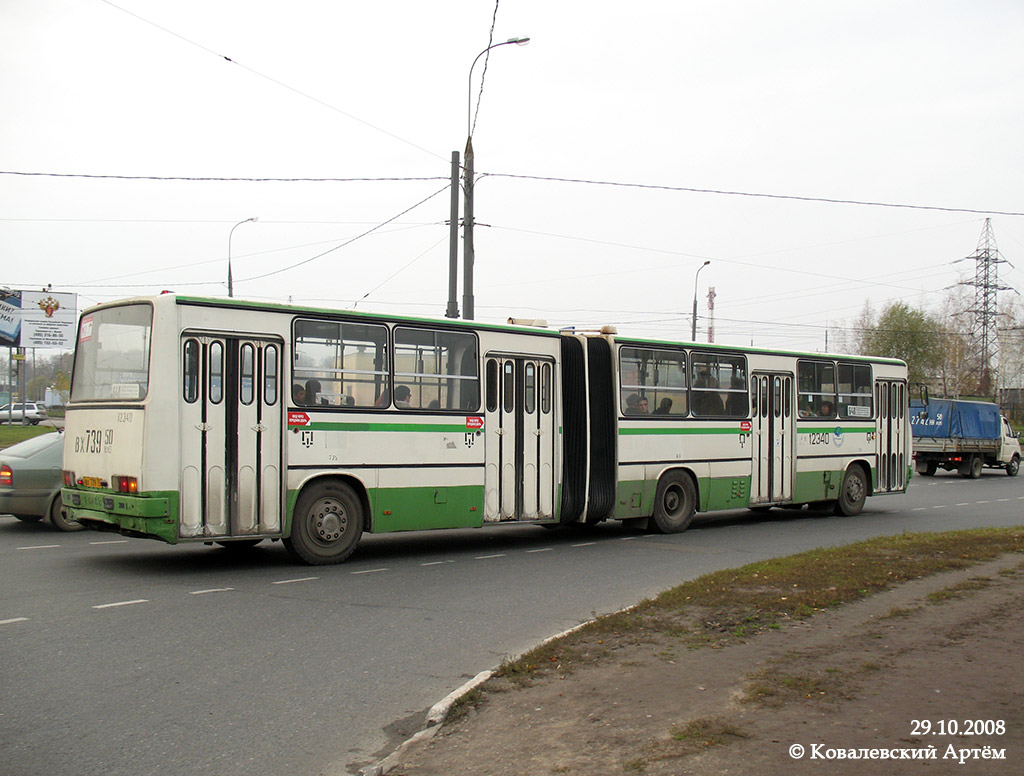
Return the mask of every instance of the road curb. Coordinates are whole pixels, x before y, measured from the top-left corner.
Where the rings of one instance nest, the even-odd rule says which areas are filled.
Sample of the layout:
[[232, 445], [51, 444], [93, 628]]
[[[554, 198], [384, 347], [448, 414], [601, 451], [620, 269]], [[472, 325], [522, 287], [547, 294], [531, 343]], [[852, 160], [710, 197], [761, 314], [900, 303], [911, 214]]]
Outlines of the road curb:
[[[482, 684], [492, 677], [497, 669], [489, 669], [479, 673], [471, 679], [436, 703], [427, 711], [426, 727], [413, 735], [377, 764], [366, 766], [359, 771], [359, 776], [384, 776], [400, 764], [400, 757], [413, 745], [431, 739], [440, 729], [440, 723], [444, 720], [455, 701], [466, 693]], [[597, 618], [593, 618], [580, 623], [566, 630], [542, 640], [532, 649], [569, 635], [593, 622]], [[633, 609], [635, 604], [618, 611], [623, 612]]]

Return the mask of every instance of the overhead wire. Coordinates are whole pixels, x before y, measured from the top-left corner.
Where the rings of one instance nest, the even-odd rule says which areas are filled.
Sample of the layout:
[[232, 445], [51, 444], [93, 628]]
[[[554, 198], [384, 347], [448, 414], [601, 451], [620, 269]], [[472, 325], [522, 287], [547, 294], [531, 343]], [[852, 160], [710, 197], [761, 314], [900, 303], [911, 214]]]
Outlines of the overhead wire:
[[190, 39], [181, 34], [156, 23], [142, 16], [117, 5], [109, 0], [100, 0], [105, 4], [205, 52], [219, 58], [252, 74], [342, 115], [365, 126], [436, 158], [448, 162], [444, 157], [420, 146], [398, 135], [373, 124], [321, 99], [308, 94], [290, 85], [257, 70], [217, 51]]
[[987, 215], [1024, 216], [1024, 212], [966, 208], [861, 200], [831, 198], [756, 192], [748, 192], [702, 188], [582, 179], [493, 172], [487, 172], [488, 177], [499, 177], [513, 179], [580, 184], [626, 188], [696, 193], [821, 203], [907, 209]]

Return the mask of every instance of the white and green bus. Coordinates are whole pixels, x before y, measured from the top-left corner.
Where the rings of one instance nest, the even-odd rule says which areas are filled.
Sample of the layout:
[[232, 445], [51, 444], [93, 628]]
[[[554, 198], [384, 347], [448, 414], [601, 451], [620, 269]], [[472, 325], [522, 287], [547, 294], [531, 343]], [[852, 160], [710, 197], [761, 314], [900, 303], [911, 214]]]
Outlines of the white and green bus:
[[906, 491], [911, 465], [906, 365], [891, 359], [789, 352], [619, 337], [612, 329], [589, 332], [392, 316], [166, 294], [105, 304], [84, 311], [79, 324], [70, 404], [67, 408], [63, 500], [70, 517], [89, 527], [175, 543], [204, 542], [239, 547], [280, 539], [294, 556], [311, 565], [342, 562], [364, 534], [500, 524], [570, 525], [614, 520], [666, 534], [685, 530], [697, 511], [804, 506], [857, 515], [867, 496]]

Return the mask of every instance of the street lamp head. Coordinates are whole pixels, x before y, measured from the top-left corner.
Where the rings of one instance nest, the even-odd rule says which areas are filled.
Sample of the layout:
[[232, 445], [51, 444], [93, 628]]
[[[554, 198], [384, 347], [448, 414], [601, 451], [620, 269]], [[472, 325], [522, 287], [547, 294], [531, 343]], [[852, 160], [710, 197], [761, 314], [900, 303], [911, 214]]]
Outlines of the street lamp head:
[[530, 37], [515, 37], [507, 40], [506, 43], [512, 43], [518, 45], [527, 45], [530, 41]]

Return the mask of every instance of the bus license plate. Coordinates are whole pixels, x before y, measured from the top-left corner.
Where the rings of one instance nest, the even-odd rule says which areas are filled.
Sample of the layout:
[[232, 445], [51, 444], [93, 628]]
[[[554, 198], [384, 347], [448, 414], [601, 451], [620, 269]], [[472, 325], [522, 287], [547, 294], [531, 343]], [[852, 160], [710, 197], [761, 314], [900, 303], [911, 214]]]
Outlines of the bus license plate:
[[101, 478], [97, 477], [83, 477], [82, 483], [85, 487], [96, 488], [102, 488], [102, 482]]

